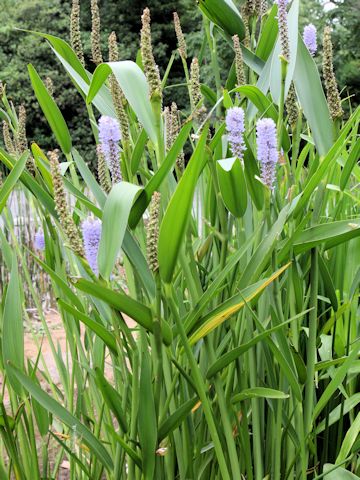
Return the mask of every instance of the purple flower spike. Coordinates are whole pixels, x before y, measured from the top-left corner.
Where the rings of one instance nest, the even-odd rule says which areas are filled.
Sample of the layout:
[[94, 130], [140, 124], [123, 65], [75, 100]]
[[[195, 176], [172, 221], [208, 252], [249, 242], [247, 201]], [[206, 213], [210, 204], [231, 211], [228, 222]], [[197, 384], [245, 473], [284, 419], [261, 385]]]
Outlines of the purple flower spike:
[[256, 126], [257, 146], [257, 155], [261, 165], [261, 177], [263, 182], [271, 189], [273, 188], [275, 179], [275, 170], [278, 159], [277, 142], [277, 134], [275, 122], [269, 118], [259, 119]]
[[82, 223], [82, 230], [84, 242], [85, 252], [86, 258], [91, 268], [96, 275], [98, 275], [98, 271], [97, 258], [100, 240], [101, 234], [102, 225], [100, 220], [96, 219], [94, 220], [90, 218]]
[[99, 139], [101, 146], [101, 150], [110, 168], [113, 183], [119, 183], [122, 179], [121, 175], [119, 154], [120, 152], [119, 142], [121, 138], [121, 134], [119, 124], [117, 120], [108, 116], [101, 116], [99, 120]]
[[43, 230], [41, 228], [37, 230], [37, 231], [34, 238], [34, 248], [39, 251], [43, 251], [45, 248], [45, 239]]
[[244, 119], [244, 110], [239, 107], [234, 107], [227, 110], [226, 121], [226, 126], [228, 134], [228, 140], [230, 144], [231, 150], [233, 155], [241, 159], [243, 158], [244, 144], [243, 134], [245, 130]]
[[317, 50], [317, 32], [316, 28], [313, 24], [309, 24], [304, 27], [303, 35], [303, 39], [305, 44], [307, 47], [311, 55], [314, 56]]

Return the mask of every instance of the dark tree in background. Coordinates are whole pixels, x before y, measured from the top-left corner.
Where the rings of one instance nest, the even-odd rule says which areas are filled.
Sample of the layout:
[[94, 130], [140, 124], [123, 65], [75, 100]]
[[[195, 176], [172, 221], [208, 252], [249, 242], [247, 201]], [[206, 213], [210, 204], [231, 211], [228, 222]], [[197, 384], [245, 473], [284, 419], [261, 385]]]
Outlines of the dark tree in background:
[[[95, 158], [92, 134], [85, 114], [83, 101], [44, 39], [19, 31], [15, 27], [50, 33], [69, 41], [69, 21], [71, 0], [0, 0], [0, 79], [7, 84], [8, 95], [15, 105], [25, 104], [28, 114], [27, 128], [29, 140], [36, 140], [43, 149], [53, 148], [55, 144], [32, 91], [27, 71], [27, 64], [32, 62], [43, 79], [48, 75], [54, 83], [54, 96], [69, 126], [74, 144], [90, 164]], [[120, 58], [135, 60], [139, 45], [140, 19], [144, 6], [150, 6], [152, 18], [152, 29], [155, 57], [163, 73], [172, 52], [177, 48], [171, 13], [176, 10], [179, 14], [188, 45], [189, 63], [192, 56], [198, 56], [204, 36], [201, 19], [195, 0], [99, 0], [102, 31], [102, 52], [105, 61], [108, 57], [107, 38], [113, 29], [118, 37]], [[358, 0], [333, 0], [335, 8], [325, 13], [320, 0], [302, 0], [301, 25], [311, 22], [317, 26], [319, 34], [318, 42], [321, 46], [322, 29], [326, 23], [332, 22], [336, 73], [340, 87], [346, 87], [349, 94], [358, 95], [360, 90], [359, 67], [360, 20]], [[90, 0], [80, 0], [82, 37], [87, 68], [92, 72], [95, 66], [91, 60], [90, 32], [91, 26]], [[225, 41], [219, 41], [219, 49], [223, 83], [232, 60], [232, 51]], [[166, 89], [165, 104], [173, 100], [182, 108], [186, 88]], [[172, 68], [168, 84], [176, 84], [184, 82], [181, 62], [177, 57]], [[202, 81], [210, 85], [214, 82], [211, 67], [205, 63], [208, 56], [205, 51], [205, 60], [201, 68]], [[315, 60], [321, 66], [321, 57], [319, 53]], [[348, 96], [346, 91], [342, 96]]]

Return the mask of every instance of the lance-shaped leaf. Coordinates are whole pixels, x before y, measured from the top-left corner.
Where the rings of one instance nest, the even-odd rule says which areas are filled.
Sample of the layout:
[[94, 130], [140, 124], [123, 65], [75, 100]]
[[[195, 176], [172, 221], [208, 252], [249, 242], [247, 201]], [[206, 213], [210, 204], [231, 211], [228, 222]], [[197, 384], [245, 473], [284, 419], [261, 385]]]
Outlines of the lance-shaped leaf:
[[113, 73], [130, 105], [153, 143], [156, 144], [158, 139], [156, 126], [158, 122], [150, 102], [150, 98], [149, 87], [145, 76], [143, 72], [137, 64], [131, 61], [123, 61], [119, 62], [111, 62], [99, 65], [96, 69], [93, 76], [87, 98], [87, 103], [91, 103], [94, 98], [110, 74]]
[[245, 27], [239, 11], [232, 0], [199, 0], [198, 5], [203, 12], [213, 23], [219, 27], [226, 33], [231, 36], [237, 34], [241, 41], [245, 36]]
[[209, 125], [204, 128], [196, 148], [182, 177], [170, 201], [161, 224], [159, 236], [158, 251], [158, 257], [161, 276], [166, 283], [170, 283], [171, 281], [187, 226], [191, 214], [192, 202], [196, 184], [199, 176], [206, 163], [207, 158], [205, 148]]
[[294, 250], [295, 254], [303, 253], [304, 252], [319, 245], [323, 245], [326, 250], [347, 241], [360, 235], [360, 218], [357, 219], [351, 219], [342, 221], [332, 222], [316, 225], [305, 230], [301, 233], [294, 244]]
[[44, 408], [58, 418], [70, 428], [76, 428], [77, 434], [81, 436], [82, 441], [87, 445], [90, 450], [109, 471], [113, 470], [113, 462], [108, 452], [101, 442], [94, 436], [92, 432], [67, 410], [38, 386], [35, 382], [22, 372], [11, 364], [8, 368], [11, 372], [29, 393]]
[[0, 214], [3, 209], [12, 190], [15, 186], [25, 167], [27, 159], [29, 155], [29, 152], [24, 152], [20, 158], [14, 165], [10, 173], [6, 178], [0, 190]]
[[244, 390], [240, 393], [233, 396], [230, 403], [237, 403], [248, 399], [255, 398], [283, 399], [289, 398], [289, 395], [281, 391], [269, 388], [263, 387], [255, 387], [248, 389]]
[[102, 219], [102, 230], [98, 255], [98, 262], [99, 272], [101, 276], [107, 279], [109, 278], [115, 264], [117, 256], [122, 245], [128, 222], [130, 211], [136, 195], [139, 191], [141, 187], [126, 182], [122, 182], [114, 185], [105, 203]]
[[289, 267], [290, 263], [288, 263], [273, 274], [273, 275], [266, 279], [260, 281], [246, 288], [239, 294], [232, 297], [208, 314], [202, 319], [202, 324], [189, 339], [190, 345], [195, 343], [219, 326], [226, 320], [234, 314], [236, 313], [253, 300], [269, 285], [276, 279]]
[[51, 129], [55, 136], [61, 149], [64, 154], [69, 154], [72, 147], [71, 137], [68, 128], [60, 110], [51, 96], [48, 92], [44, 84], [33, 66], [29, 63], [28, 68], [30, 78], [36, 97], [47, 120]]
[[221, 194], [225, 204], [228, 209], [235, 217], [239, 218], [243, 216], [247, 207], [247, 192], [245, 178], [241, 162], [238, 158], [234, 157], [216, 161], [219, 184], [221, 193]]

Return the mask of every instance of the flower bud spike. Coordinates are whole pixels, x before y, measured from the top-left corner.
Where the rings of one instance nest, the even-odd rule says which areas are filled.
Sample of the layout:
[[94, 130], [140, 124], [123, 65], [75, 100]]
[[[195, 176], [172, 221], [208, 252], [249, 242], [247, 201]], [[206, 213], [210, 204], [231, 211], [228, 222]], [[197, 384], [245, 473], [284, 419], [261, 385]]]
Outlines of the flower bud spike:
[[333, 120], [338, 119], [342, 117], [344, 113], [341, 104], [341, 99], [338, 88], [333, 66], [333, 55], [332, 50], [333, 50], [331, 38], [331, 28], [326, 26], [324, 30], [323, 41], [323, 74], [327, 96], [328, 105], [329, 105], [330, 114]]
[[154, 192], [150, 203], [149, 216], [149, 220], [147, 228], [147, 256], [149, 267], [153, 273], [157, 272], [159, 268], [158, 259], [158, 247], [159, 229], [160, 207], [161, 196], [159, 192]]
[[81, 39], [80, 22], [80, 5], [79, 0], [72, 0], [72, 6], [70, 20], [70, 40], [71, 46], [78, 58], [82, 65], [85, 66], [85, 63], [82, 43]]
[[144, 71], [148, 81], [150, 89], [150, 97], [154, 95], [162, 97], [161, 80], [158, 66], [156, 65], [153, 53], [151, 34], [151, 21], [150, 12], [149, 8], [145, 8], [142, 15], [141, 19], [142, 23], [141, 36], [141, 52]]
[[97, 65], [103, 62], [102, 54], [101, 49], [101, 31], [100, 14], [97, 0], [91, 0], [92, 29], [91, 34], [91, 44], [92, 56], [93, 62]]
[[81, 235], [80, 237], [79, 231], [69, 211], [64, 186], [63, 179], [61, 174], [58, 156], [58, 152], [55, 150], [49, 152], [50, 168], [52, 178], [54, 194], [55, 207], [58, 214], [60, 223], [68, 239], [70, 245], [74, 252], [80, 256], [84, 256], [84, 250]]
[[176, 11], [173, 14], [175, 31], [177, 40], [179, 55], [185, 60], [187, 57], [187, 48], [185, 38], [183, 34], [181, 26], [180, 19]]
[[238, 35], [235, 35], [231, 38], [233, 38], [233, 43], [235, 55], [235, 63], [237, 82], [237, 86], [241, 86], [246, 84], [244, 68], [243, 57], [239, 39]]

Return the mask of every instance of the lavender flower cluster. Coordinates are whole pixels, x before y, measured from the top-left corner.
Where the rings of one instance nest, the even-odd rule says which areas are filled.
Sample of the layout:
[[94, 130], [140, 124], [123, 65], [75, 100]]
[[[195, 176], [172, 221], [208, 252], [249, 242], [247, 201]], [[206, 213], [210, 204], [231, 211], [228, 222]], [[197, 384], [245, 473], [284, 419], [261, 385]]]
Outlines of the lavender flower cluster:
[[228, 134], [228, 139], [233, 155], [241, 159], [243, 158], [244, 142], [243, 135], [245, 131], [244, 114], [244, 110], [239, 107], [234, 107], [227, 110], [226, 121], [226, 126]]
[[45, 248], [45, 239], [43, 230], [40, 227], [35, 234], [34, 241], [34, 248], [39, 251], [43, 251]]
[[273, 190], [275, 180], [276, 166], [278, 160], [277, 139], [277, 134], [275, 122], [269, 118], [259, 119], [256, 126], [257, 148], [257, 156], [261, 166], [261, 176], [263, 183]]
[[316, 28], [313, 24], [309, 24], [304, 27], [303, 34], [303, 40], [311, 55], [314, 56], [317, 50], [317, 32]]
[[98, 275], [98, 270], [97, 259], [101, 235], [101, 231], [102, 227], [100, 220], [96, 219], [89, 218], [82, 223], [82, 229], [84, 244], [86, 258], [91, 268], [96, 275]]
[[121, 134], [119, 124], [117, 120], [108, 116], [101, 116], [98, 123], [99, 129], [99, 139], [101, 147], [101, 150], [110, 169], [112, 177], [113, 183], [118, 183], [122, 180], [120, 165], [120, 157], [119, 159], [120, 149], [119, 142], [121, 139]]

